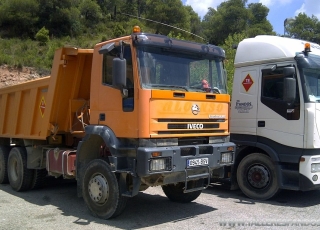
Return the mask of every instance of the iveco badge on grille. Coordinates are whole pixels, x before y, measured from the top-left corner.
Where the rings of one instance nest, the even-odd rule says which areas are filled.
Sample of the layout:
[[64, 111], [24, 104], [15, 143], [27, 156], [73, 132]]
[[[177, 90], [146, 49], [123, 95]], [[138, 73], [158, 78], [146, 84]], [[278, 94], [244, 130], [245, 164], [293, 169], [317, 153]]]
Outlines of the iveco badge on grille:
[[200, 109], [198, 105], [197, 104], [193, 104], [191, 108], [192, 113], [195, 115], [197, 115], [200, 111]]

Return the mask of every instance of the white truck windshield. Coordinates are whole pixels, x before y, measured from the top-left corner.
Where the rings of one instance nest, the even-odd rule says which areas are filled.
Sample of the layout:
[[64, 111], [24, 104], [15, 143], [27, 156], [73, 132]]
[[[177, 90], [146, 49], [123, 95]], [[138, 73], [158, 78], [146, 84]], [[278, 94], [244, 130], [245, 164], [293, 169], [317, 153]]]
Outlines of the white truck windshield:
[[304, 90], [305, 100], [308, 102], [320, 102], [320, 57], [315, 55], [310, 55], [306, 58], [298, 60], [298, 66], [300, 70], [300, 73], [303, 78], [304, 83], [305, 83], [303, 88]]

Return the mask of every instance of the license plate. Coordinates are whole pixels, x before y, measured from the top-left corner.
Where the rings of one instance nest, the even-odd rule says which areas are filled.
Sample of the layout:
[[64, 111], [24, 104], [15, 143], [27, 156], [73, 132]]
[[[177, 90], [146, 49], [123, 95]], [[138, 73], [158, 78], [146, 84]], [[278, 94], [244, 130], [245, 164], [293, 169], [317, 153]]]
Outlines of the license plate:
[[208, 158], [199, 158], [195, 159], [188, 159], [187, 162], [187, 166], [190, 167], [196, 166], [207, 165], [209, 164], [209, 162]]

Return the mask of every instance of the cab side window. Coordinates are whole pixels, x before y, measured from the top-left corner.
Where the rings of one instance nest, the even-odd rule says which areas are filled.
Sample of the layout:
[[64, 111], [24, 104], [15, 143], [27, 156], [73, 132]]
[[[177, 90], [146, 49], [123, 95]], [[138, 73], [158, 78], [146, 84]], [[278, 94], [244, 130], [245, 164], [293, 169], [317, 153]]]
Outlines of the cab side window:
[[[126, 60], [126, 71], [127, 69], [126, 75], [127, 79], [126, 80], [126, 87], [128, 90], [128, 98], [123, 98], [123, 111], [128, 112], [133, 111], [134, 107], [134, 99], [133, 101], [134, 93], [134, 87], [133, 72], [132, 61], [131, 50], [129, 45], [125, 45], [123, 51], [123, 56]], [[103, 61], [102, 80], [102, 84], [107, 85], [112, 87], [112, 77], [113, 59], [117, 57], [120, 57], [120, 47], [116, 47], [110, 52], [106, 54], [103, 54]]]
[[283, 68], [280, 67], [273, 71], [269, 70], [262, 70], [261, 95], [261, 102], [268, 107], [280, 115], [288, 120], [298, 120], [300, 117], [300, 102], [299, 95], [298, 84], [296, 84], [296, 99], [294, 103], [289, 105], [283, 98], [284, 94], [284, 81], [285, 77], [283, 73]]

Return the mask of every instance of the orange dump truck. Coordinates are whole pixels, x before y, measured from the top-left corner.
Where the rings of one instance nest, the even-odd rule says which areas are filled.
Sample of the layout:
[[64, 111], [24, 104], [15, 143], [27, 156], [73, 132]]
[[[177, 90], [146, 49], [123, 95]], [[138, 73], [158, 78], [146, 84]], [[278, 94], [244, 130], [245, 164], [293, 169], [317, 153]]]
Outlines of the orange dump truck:
[[[162, 186], [163, 191], [170, 200], [178, 202], [192, 202], [208, 186], [213, 170], [232, 166], [235, 146], [229, 140], [229, 116], [230, 98], [226, 90], [226, 75], [223, 64], [225, 56], [224, 51], [216, 46], [173, 39], [160, 35], [142, 33], [138, 31], [128, 36], [99, 43], [93, 49], [61, 48], [55, 52], [51, 76], [21, 84], [0, 89], [0, 183], [9, 183], [14, 190], [19, 191], [40, 187], [47, 175], [77, 180], [78, 195], [83, 198], [93, 215], [106, 219], [119, 215], [124, 209], [128, 198], [136, 195], [150, 186]], [[206, 80], [205, 89], [201, 85], [202, 80]]]

